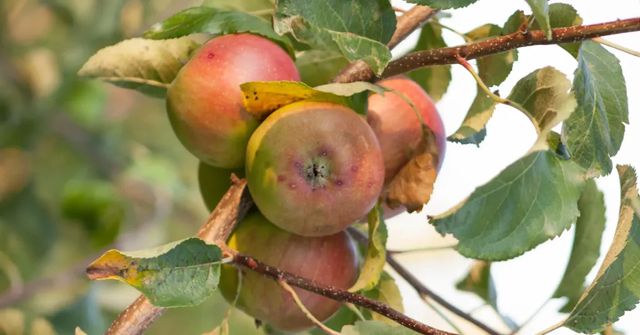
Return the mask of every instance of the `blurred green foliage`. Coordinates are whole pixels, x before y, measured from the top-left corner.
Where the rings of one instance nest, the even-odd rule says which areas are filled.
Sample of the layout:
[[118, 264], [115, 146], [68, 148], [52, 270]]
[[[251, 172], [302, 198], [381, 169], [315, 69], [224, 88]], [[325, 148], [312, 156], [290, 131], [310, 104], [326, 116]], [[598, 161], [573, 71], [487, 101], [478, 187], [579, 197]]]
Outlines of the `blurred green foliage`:
[[[145, 248], [192, 235], [208, 214], [197, 190], [197, 161], [182, 148], [172, 131], [165, 113], [164, 101], [96, 81], [79, 79], [76, 73], [83, 63], [99, 49], [124, 39], [139, 36], [151, 25], [182, 9], [202, 3], [202, 1], [138, 0], [0, 0], [0, 158], [0, 334], [45, 334], [52, 328], [56, 334], [71, 334], [77, 325], [89, 334], [101, 334], [111, 321], [137, 294], [128, 288], [103, 282], [91, 283], [84, 275], [84, 267], [109, 246], [129, 250]], [[152, 334], [199, 334], [213, 329], [222, 319], [228, 305], [217, 294], [203, 305], [195, 308], [172, 310], [147, 333]], [[234, 311], [231, 327], [249, 335], [255, 328], [251, 319]]]

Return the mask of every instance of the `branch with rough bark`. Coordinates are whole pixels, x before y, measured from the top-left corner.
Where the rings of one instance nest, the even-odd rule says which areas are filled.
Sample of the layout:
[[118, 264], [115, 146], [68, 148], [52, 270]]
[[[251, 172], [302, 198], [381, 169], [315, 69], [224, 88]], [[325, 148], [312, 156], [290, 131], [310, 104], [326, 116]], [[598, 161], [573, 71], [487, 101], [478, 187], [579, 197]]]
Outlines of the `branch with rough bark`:
[[286, 272], [274, 267], [265, 264], [249, 256], [238, 254], [234, 257], [232, 263], [276, 280], [284, 281], [289, 284], [320, 295], [342, 302], [349, 303], [366, 308], [393, 320], [406, 327], [416, 331], [421, 334], [434, 335], [451, 335], [452, 333], [446, 332], [429, 326], [409, 317], [387, 305], [359, 294], [354, 293], [338, 288], [317, 283], [305, 278]]
[[[588, 25], [566, 27], [552, 29], [552, 39], [547, 39], [543, 30], [525, 31], [517, 32], [455, 47], [438, 48], [410, 53], [390, 63], [382, 74], [383, 78], [403, 73], [423, 67], [433, 65], [457, 64], [459, 57], [469, 60], [527, 46], [556, 44], [577, 42], [603, 36], [635, 31], [640, 31], [640, 17]], [[364, 72], [354, 74], [355, 78], [361, 76]]]

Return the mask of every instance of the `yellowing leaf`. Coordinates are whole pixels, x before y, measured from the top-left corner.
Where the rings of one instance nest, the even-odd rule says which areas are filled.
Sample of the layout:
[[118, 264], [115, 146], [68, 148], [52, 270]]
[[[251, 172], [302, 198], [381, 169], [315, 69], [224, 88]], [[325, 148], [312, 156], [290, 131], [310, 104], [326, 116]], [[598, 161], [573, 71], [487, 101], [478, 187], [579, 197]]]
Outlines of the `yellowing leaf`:
[[370, 91], [379, 93], [385, 91], [378, 86], [365, 82], [339, 83], [320, 86], [313, 88], [301, 82], [287, 81], [270, 81], [266, 82], [249, 82], [241, 84], [241, 89], [243, 93], [243, 100], [246, 111], [258, 119], [264, 119], [274, 111], [283, 106], [302, 100], [330, 102], [341, 104], [351, 108], [363, 115], [366, 111], [366, 102], [369, 90]]
[[383, 272], [383, 268], [386, 263], [386, 243], [388, 235], [387, 229], [378, 205], [376, 205], [370, 212], [368, 216], [368, 244], [364, 262], [360, 270], [360, 273], [357, 281], [349, 290], [353, 292], [361, 290], [370, 290], [377, 286]]
[[400, 170], [387, 187], [385, 191], [385, 200], [388, 206], [392, 208], [396, 208], [400, 206], [405, 206], [409, 212], [421, 210], [424, 204], [429, 201], [433, 189], [433, 185], [436, 179], [439, 156], [435, 136], [429, 128], [423, 125], [423, 137], [410, 161]]
[[217, 288], [219, 277], [221, 261], [221, 250], [217, 246], [207, 244], [198, 238], [190, 238], [153, 249], [135, 252], [123, 253], [117, 250], [109, 250], [86, 268], [90, 279], [94, 280], [107, 279], [116, 279], [127, 283], [140, 291], [156, 306], [171, 307], [196, 305], [202, 302], [212, 294]]

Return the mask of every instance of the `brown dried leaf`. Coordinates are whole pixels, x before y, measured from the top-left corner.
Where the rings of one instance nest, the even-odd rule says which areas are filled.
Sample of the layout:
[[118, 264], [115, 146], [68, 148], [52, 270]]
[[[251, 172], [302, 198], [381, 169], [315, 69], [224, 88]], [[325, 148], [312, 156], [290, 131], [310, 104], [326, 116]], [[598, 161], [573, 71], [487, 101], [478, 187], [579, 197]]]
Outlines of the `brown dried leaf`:
[[406, 207], [408, 212], [420, 211], [424, 205], [429, 201], [437, 174], [437, 168], [439, 160], [438, 147], [436, 142], [434, 133], [427, 127], [422, 125], [423, 137], [415, 151], [413, 156], [388, 185], [385, 191], [385, 200], [387, 205], [391, 208], [396, 208], [400, 206]]

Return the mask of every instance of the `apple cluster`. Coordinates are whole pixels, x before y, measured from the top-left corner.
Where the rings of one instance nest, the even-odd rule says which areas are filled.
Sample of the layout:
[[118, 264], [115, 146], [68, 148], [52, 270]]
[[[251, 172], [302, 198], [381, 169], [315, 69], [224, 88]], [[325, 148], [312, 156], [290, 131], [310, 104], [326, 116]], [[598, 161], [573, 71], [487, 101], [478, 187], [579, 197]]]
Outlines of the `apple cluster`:
[[[204, 44], [182, 68], [167, 91], [167, 110], [172, 127], [183, 145], [201, 161], [198, 173], [201, 192], [208, 208], [213, 209], [229, 186], [231, 173], [247, 178], [248, 187], [257, 208], [240, 223], [230, 238], [229, 245], [243, 254], [255, 257], [268, 264], [326, 285], [347, 289], [354, 284], [358, 273], [358, 258], [353, 242], [345, 231], [348, 226], [362, 219], [374, 207], [385, 187], [410, 159], [421, 139], [421, 118], [435, 134], [441, 158], [445, 148], [443, 125], [431, 99], [419, 85], [404, 76], [382, 80], [378, 84], [391, 90], [384, 95], [374, 94], [370, 96], [367, 118], [337, 103], [300, 101], [279, 108], [260, 123], [244, 109], [240, 84], [253, 81], [301, 81], [294, 62], [282, 48], [268, 39], [255, 35], [243, 33], [215, 37]], [[296, 305], [291, 296], [273, 281], [256, 273], [245, 273], [240, 277], [234, 268], [223, 268], [220, 286], [224, 296], [250, 315], [285, 331], [297, 331], [314, 326]], [[338, 310], [339, 304], [321, 296], [301, 290], [296, 290], [302, 302], [317, 319], [326, 320]]]

